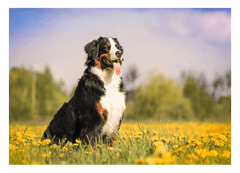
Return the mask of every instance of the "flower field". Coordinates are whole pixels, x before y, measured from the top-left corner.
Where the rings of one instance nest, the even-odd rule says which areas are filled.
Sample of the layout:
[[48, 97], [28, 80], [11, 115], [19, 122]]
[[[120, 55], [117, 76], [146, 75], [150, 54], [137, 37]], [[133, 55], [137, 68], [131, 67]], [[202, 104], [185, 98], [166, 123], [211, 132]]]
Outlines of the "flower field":
[[24, 125], [9, 126], [9, 164], [85, 164], [169, 164], [176, 164], [180, 165], [191, 164], [231, 164], [231, 124], [224, 124], [198, 123], [189, 122], [185, 123], [153, 124], [122, 124], [117, 139], [114, 143], [114, 147], [109, 147], [105, 144], [102, 143], [98, 144], [95, 147], [83, 145], [78, 139], [75, 143], [59, 144], [60, 145], [52, 144], [48, 139], [41, 141], [42, 134], [47, 126], [22, 126]]

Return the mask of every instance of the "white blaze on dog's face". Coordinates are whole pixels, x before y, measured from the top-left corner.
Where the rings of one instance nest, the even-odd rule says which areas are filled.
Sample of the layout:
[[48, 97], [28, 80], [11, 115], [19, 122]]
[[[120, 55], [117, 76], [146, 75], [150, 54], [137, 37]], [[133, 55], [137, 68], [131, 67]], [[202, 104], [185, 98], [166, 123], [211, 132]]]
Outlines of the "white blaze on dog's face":
[[121, 74], [121, 70], [122, 72], [120, 61], [122, 61], [123, 56], [122, 55], [122, 51], [120, 50], [116, 47], [117, 43], [111, 38], [108, 38], [111, 46], [109, 53], [110, 53], [110, 57], [111, 61], [115, 62], [113, 64], [113, 70], [115, 71], [116, 75], [117, 75]]

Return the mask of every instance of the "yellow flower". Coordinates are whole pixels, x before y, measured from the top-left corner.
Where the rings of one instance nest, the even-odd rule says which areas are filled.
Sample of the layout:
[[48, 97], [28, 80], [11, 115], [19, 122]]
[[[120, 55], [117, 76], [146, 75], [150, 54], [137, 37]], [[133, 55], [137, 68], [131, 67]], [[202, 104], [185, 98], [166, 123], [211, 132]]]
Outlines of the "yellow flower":
[[160, 145], [164, 146], [164, 143], [160, 141], [155, 142], [153, 143], [156, 148], [159, 144]]
[[219, 140], [215, 140], [215, 145], [220, 147], [223, 146], [224, 146], [224, 142]]
[[171, 140], [163, 137], [161, 137], [160, 140], [167, 143]]
[[68, 151], [68, 149], [65, 145], [62, 149], [62, 151]]
[[174, 149], [178, 148], [178, 145], [173, 145], [173, 148], [176, 148]]
[[134, 137], [136, 138], [134, 139], [142, 139], [142, 136], [138, 135]]
[[157, 157], [156, 159], [156, 163], [159, 164], [174, 164], [176, 162], [177, 158], [174, 156], [172, 156], [170, 152], [166, 152], [163, 156], [162, 158]]
[[196, 154], [199, 156], [204, 158], [208, 156], [208, 152], [207, 152], [206, 148], [204, 149], [195, 149]]
[[9, 150], [13, 150], [13, 152], [16, 148], [14, 145], [10, 144], [9, 145]]
[[155, 156], [159, 157], [163, 157], [161, 156], [167, 151], [165, 147], [164, 143], [163, 143], [159, 141], [160, 142], [154, 142], [155, 148], [156, 146], [155, 152]]
[[148, 164], [152, 164], [150, 165], [155, 164], [156, 164], [156, 158], [154, 157], [148, 156], [150, 157], [145, 158], [145, 162]]
[[99, 144], [95, 145], [98, 147], [102, 147], [103, 146]]
[[122, 153], [123, 153], [122, 149], [117, 149]]
[[200, 159], [195, 155], [193, 154], [188, 154], [187, 157], [191, 160], [196, 161]]
[[81, 141], [77, 139], [74, 141], [78, 144], [82, 143], [81, 142]]
[[50, 139], [46, 139], [42, 141], [42, 145], [47, 145], [52, 142], [51, 141]]
[[33, 141], [32, 144], [36, 146], [40, 146], [40, 145], [37, 141]]
[[79, 146], [79, 144], [78, 143], [74, 143], [73, 146]]
[[47, 158], [49, 158], [49, 154], [42, 154], [42, 157]]
[[209, 156], [217, 156], [218, 154], [219, 153], [215, 150], [211, 150], [209, 153]]
[[226, 141], [228, 140], [226, 136], [220, 134], [219, 133], [218, 138], [224, 141], [224, 142], [228, 142]]
[[69, 141], [68, 140], [66, 145], [72, 146], [73, 145], [72, 142]]
[[143, 135], [143, 132], [139, 131], [134, 133], [136, 134], [134, 135], [138, 136]]
[[225, 158], [229, 158], [231, 156], [231, 152], [229, 151], [223, 151], [223, 152], [221, 156]]
[[191, 164], [192, 165], [196, 163], [192, 160], [187, 160], [183, 163], [187, 164]]
[[203, 143], [202, 142], [197, 140], [196, 142], [195, 140], [195, 144], [198, 146], [199, 146]]
[[85, 152], [85, 154], [90, 155], [92, 153], [90, 152]]
[[184, 152], [184, 149], [180, 147], [177, 151], [180, 152]]
[[50, 146], [50, 148], [54, 148], [54, 149], [58, 147], [58, 145], [56, 144], [54, 144]]
[[134, 159], [134, 164], [146, 164], [146, 163], [145, 159], [140, 158], [135, 160]]
[[63, 153], [58, 156], [62, 158], [63, 156], [64, 158], [64, 153]]
[[112, 147], [106, 147], [110, 150], [113, 151], [115, 149]]
[[155, 136], [154, 136], [150, 138], [152, 142], [153, 141], [158, 141], [159, 139], [159, 137]]

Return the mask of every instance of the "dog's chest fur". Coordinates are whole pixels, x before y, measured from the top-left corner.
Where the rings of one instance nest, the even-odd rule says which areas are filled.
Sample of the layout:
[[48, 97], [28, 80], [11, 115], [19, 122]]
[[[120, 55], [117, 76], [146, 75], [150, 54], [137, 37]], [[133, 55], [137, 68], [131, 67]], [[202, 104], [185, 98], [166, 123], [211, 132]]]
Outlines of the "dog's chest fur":
[[108, 112], [107, 120], [104, 126], [103, 125], [102, 134], [104, 134], [111, 135], [114, 131], [118, 129], [119, 123], [125, 109], [126, 109], [125, 100], [125, 95], [123, 92], [119, 92], [119, 88], [121, 81], [120, 75], [116, 75], [113, 71], [105, 70], [101, 70], [93, 66], [92, 71], [95, 74], [103, 81], [105, 89], [106, 89], [105, 94], [105, 95], [101, 97], [100, 102], [104, 110], [105, 108]]

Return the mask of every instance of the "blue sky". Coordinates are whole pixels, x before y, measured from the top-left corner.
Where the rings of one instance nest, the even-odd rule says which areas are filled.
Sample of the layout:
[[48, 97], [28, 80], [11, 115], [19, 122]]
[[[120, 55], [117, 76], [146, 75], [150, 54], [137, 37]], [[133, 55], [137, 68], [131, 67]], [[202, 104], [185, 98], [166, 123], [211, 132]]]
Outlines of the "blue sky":
[[146, 73], [153, 69], [167, 76], [179, 80], [181, 70], [191, 70], [197, 73], [204, 72], [210, 82], [216, 74], [223, 74], [227, 69], [231, 68], [231, 9], [178, 9], [161, 8], [145, 9], [63, 9], [18, 9], [10, 8], [9, 13], [9, 67], [24, 66], [35, 70], [42, 71], [46, 65], [49, 65], [56, 80], [64, 79], [68, 92], [74, 86], [82, 75], [85, 68], [84, 64], [86, 57], [83, 48], [87, 43], [100, 36], [115, 37], [119, 40], [125, 51], [124, 54], [125, 60], [123, 66], [123, 73], [127, 70], [129, 66], [134, 64], [138, 67], [140, 79], [143, 79]]

